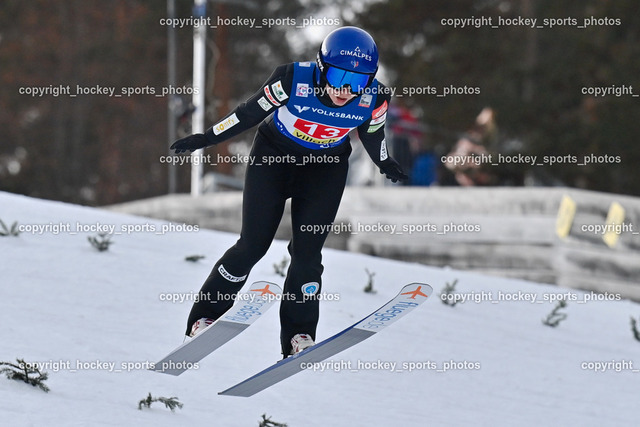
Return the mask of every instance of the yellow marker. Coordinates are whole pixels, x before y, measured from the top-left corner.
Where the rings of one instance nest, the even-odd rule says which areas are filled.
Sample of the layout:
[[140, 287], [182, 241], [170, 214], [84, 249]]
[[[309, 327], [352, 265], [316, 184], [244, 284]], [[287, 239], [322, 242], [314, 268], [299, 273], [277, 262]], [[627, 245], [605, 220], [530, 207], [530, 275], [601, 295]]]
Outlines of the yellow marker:
[[576, 211], [576, 204], [574, 200], [570, 197], [568, 195], [564, 195], [561, 202], [558, 212], [556, 223], [556, 234], [561, 238], [565, 238], [569, 235], [575, 215]]
[[615, 246], [620, 236], [620, 228], [623, 224], [625, 217], [625, 210], [619, 203], [613, 202], [610, 207], [605, 224], [605, 229], [606, 231], [603, 235], [603, 241], [611, 248]]

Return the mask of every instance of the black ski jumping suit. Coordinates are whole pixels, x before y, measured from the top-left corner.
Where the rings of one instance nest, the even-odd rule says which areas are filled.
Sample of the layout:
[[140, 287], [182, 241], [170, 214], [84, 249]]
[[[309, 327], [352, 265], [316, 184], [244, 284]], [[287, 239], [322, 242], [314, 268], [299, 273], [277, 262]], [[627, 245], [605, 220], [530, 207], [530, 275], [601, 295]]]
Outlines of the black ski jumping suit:
[[218, 261], [202, 287], [200, 301], [194, 304], [188, 319], [187, 335], [194, 322], [201, 318], [217, 319], [233, 305], [234, 297], [244, 284], [251, 269], [266, 253], [274, 237], [284, 211], [285, 201], [291, 197], [292, 238], [288, 246], [291, 259], [284, 286], [280, 309], [282, 350], [285, 357], [291, 352], [291, 338], [298, 333], [309, 334], [314, 341], [319, 314], [319, 297], [323, 269], [321, 251], [328, 233], [309, 232], [313, 225], [329, 225], [334, 221], [346, 182], [351, 147], [347, 133], [355, 128], [371, 159], [389, 178], [402, 179], [406, 177], [386, 151], [384, 125], [390, 97], [384, 85], [374, 80], [369, 91], [357, 96], [342, 107], [336, 107], [325, 92], [316, 85], [318, 69], [312, 61], [279, 66], [258, 92], [205, 132], [207, 146], [222, 142], [260, 123], [251, 150], [252, 163], [247, 166], [243, 196], [242, 227], [239, 240]]

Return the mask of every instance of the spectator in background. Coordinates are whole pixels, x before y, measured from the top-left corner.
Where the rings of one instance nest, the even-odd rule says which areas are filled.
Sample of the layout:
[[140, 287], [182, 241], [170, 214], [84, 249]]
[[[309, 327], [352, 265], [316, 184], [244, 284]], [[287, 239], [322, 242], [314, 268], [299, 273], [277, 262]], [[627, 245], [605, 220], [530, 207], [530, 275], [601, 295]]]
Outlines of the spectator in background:
[[411, 177], [404, 185], [427, 186], [437, 183], [437, 174], [438, 164], [437, 157], [433, 151], [425, 146], [425, 130], [416, 115], [399, 101], [390, 106], [388, 114], [390, 137], [392, 144], [394, 157], [404, 170], [408, 170]]
[[[490, 108], [484, 108], [477, 117], [474, 124], [457, 142], [452, 151], [445, 156], [447, 161], [444, 164], [446, 170], [450, 171], [453, 175], [454, 180], [444, 178], [445, 183], [449, 185], [472, 186], [482, 186], [495, 184], [496, 178], [488, 169], [490, 166], [481, 161], [472, 161], [472, 159], [479, 159], [488, 158], [489, 151], [495, 151], [495, 147], [497, 130], [494, 111]], [[455, 159], [465, 159], [464, 162], [456, 162]]]

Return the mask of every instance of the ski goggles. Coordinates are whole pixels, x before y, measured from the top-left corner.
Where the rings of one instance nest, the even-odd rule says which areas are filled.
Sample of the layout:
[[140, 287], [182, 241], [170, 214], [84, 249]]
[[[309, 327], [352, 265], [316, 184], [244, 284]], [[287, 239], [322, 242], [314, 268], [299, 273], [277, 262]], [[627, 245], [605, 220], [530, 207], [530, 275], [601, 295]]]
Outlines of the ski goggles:
[[327, 82], [333, 87], [339, 89], [345, 86], [349, 86], [352, 93], [362, 93], [370, 84], [373, 79], [373, 75], [369, 74], [364, 74], [345, 70], [328, 65], [326, 66], [327, 70], [325, 75]]

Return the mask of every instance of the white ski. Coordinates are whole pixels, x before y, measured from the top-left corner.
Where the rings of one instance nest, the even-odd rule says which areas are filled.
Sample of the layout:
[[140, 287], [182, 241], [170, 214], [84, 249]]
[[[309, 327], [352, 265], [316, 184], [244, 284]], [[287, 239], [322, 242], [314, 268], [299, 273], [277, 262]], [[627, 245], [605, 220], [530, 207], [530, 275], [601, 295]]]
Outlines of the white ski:
[[311, 364], [324, 360], [367, 339], [396, 321], [410, 312], [428, 299], [432, 292], [431, 285], [420, 283], [413, 283], [403, 287], [399, 293], [387, 303], [371, 314], [358, 322], [335, 335], [295, 355], [282, 360], [269, 367], [257, 374], [220, 393], [222, 395], [249, 397], [303, 370]]
[[181, 345], [155, 364], [150, 370], [176, 376], [195, 366], [202, 359], [223, 345], [242, 332], [269, 309], [278, 298], [282, 291], [278, 285], [269, 282], [261, 281], [252, 284], [247, 293], [241, 293], [237, 295], [234, 306], [215, 322], [190, 340]]

